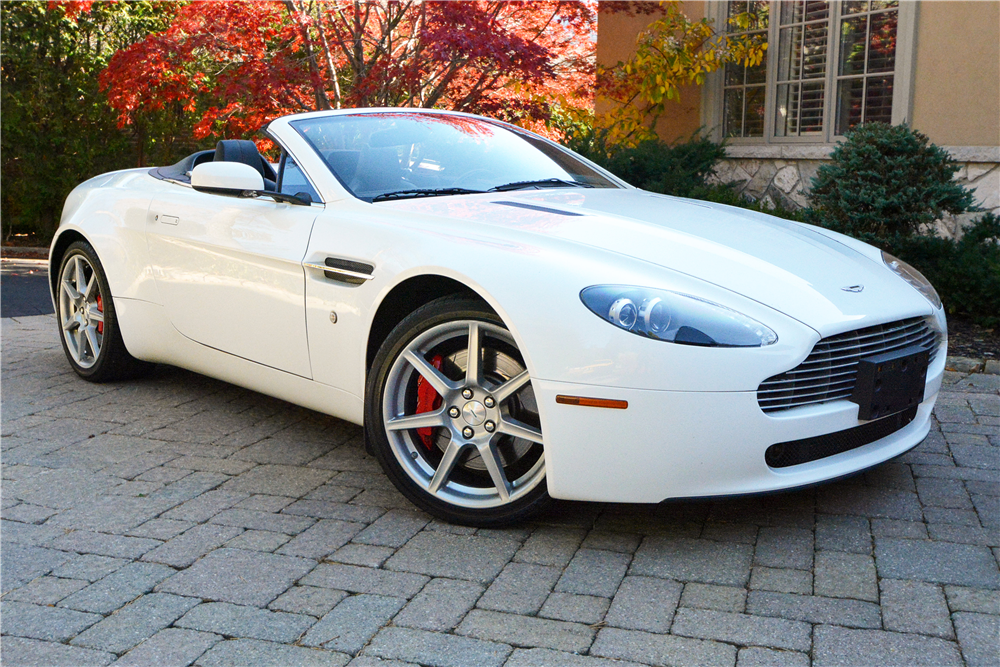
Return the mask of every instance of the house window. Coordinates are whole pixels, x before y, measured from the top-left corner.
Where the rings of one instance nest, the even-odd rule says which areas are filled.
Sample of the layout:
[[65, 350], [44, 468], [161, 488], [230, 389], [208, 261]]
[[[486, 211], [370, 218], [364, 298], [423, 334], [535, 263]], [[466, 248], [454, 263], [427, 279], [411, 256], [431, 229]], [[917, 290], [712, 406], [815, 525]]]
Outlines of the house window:
[[[724, 112], [726, 137], [764, 137], [766, 95], [767, 51], [764, 58], [758, 66], [746, 67], [732, 63], [727, 64], [725, 72]], [[769, 14], [769, 3], [763, 0], [744, 2], [729, 2], [727, 20], [748, 11], [752, 18], [749, 30], [738, 34], [742, 35], [767, 37]]]
[[824, 105], [826, 85], [830, 2], [781, 2], [777, 46], [777, 61], [774, 130], [775, 136], [797, 136], [822, 134], [823, 129]]
[[893, 89], [898, 20], [898, 0], [891, 2], [843, 2], [839, 30], [840, 42], [837, 84], [837, 102], [836, 123], [838, 136], [860, 123], [876, 121], [891, 122]]
[[780, 2], [727, 2], [724, 20], [747, 11], [753, 16], [749, 30], [740, 34], [766, 36], [769, 46], [765, 60], [757, 68], [728, 64], [722, 82], [721, 123], [723, 137], [769, 143], [797, 142], [829, 143], [858, 124], [875, 121], [892, 122], [897, 61], [897, 42], [900, 9], [898, 0], [874, 0], [831, 2], [804, 0], [788, 0]]

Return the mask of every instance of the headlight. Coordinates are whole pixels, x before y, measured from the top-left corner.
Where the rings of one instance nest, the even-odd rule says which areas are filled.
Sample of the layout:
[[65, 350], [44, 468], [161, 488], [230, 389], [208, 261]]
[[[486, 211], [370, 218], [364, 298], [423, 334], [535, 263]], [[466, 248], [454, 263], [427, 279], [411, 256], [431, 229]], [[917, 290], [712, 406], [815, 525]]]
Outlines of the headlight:
[[885, 264], [895, 273], [903, 279], [924, 296], [936, 309], [940, 309], [942, 305], [941, 299], [929, 281], [916, 269], [905, 262], [882, 250], [882, 257]]
[[653, 339], [682, 344], [719, 347], [759, 347], [775, 343], [778, 337], [771, 329], [757, 321], [727, 307], [690, 295], [663, 290], [626, 286], [605, 285], [586, 287], [580, 294], [581, 300], [595, 314], [618, 327], [635, 334]]

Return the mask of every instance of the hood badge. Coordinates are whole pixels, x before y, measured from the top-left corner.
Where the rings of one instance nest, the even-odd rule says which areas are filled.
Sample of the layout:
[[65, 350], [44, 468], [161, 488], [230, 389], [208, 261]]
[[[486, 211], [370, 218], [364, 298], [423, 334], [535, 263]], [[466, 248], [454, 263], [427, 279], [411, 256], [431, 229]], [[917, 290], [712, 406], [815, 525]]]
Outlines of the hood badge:
[[855, 293], [863, 292], [864, 285], [858, 284], [856, 285], [845, 286], [841, 288], [844, 291]]

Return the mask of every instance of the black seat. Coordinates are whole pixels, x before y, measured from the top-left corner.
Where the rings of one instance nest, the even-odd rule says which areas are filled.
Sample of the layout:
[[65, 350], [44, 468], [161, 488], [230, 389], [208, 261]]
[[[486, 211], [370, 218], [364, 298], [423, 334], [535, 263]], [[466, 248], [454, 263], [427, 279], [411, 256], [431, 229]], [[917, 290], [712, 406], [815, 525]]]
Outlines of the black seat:
[[248, 165], [258, 171], [264, 180], [264, 188], [268, 191], [275, 191], [277, 177], [272, 167], [260, 154], [254, 142], [247, 140], [220, 140], [217, 145], [213, 162], [236, 162]]

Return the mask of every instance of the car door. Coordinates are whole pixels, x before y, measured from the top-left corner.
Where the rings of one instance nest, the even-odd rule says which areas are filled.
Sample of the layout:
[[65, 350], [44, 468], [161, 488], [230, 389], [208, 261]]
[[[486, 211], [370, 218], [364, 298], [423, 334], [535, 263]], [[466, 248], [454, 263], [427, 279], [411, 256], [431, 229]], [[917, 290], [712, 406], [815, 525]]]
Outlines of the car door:
[[296, 375], [311, 377], [306, 329], [303, 258], [318, 207], [276, 202], [266, 198], [246, 199], [200, 192], [179, 185], [174, 193], [153, 200], [149, 210], [146, 235], [152, 271], [160, 300], [178, 332], [203, 345]]

